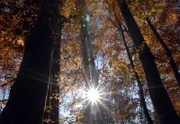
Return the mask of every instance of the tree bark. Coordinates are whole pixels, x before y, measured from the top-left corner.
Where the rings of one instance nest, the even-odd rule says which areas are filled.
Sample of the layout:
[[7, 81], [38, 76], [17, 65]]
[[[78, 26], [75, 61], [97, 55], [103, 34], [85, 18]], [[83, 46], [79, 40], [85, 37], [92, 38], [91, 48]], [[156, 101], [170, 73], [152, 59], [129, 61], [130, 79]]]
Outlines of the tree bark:
[[146, 43], [134, 19], [125, 1], [117, 0], [117, 1], [119, 4], [120, 9], [128, 28], [128, 29], [130, 32], [136, 48], [139, 52], [140, 59], [142, 63], [148, 85], [150, 96], [152, 100], [153, 105], [160, 121], [163, 124], [179, 124], [180, 122], [180, 120], [174, 109], [172, 104], [166, 91], [161, 81], [159, 73], [155, 63], [154, 57]]
[[172, 54], [170, 50], [164, 41], [159, 34], [156, 29], [152, 24], [149, 18], [146, 18], [146, 20], [150, 28], [156, 37], [156, 38], [161, 44], [166, 52], [167, 56], [168, 56], [169, 60], [171, 66], [175, 77], [177, 82], [178, 82], [179, 87], [180, 85], [180, 74], [178, 70], [178, 68], [173, 58]]
[[49, 2], [48, 5], [46, 2], [41, 8], [41, 10], [36, 24], [34, 28], [32, 33], [27, 40], [25, 45], [25, 49], [23, 58], [17, 78], [14, 84], [11, 89], [9, 99], [1, 115], [0, 119], [0, 123], [3, 124], [42, 124], [43, 117], [46, 98], [47, 96], [48, 85], [49, 81], [50, 67], [52, 50], [53, 46], [52, 35], [52, 29], [50, 25], [51, 25], [52, 16], [49, 11], [53, 11], [52, 8], [48, 8], [48, 6], [53, 4], [53, 2]]

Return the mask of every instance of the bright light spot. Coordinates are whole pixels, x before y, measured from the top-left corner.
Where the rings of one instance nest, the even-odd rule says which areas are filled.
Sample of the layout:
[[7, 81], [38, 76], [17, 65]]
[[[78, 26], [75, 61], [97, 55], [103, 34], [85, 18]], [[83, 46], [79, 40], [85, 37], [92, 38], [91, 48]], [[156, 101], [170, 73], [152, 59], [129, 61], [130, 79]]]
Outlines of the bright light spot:
[[93, 88], [92, 87], [89, 91], [88, 89], [87, 95], [87, 99], [93, 103], [97, 103], [95, 102], [99, 101], [100, 95], [99, 91], [97, 89]]

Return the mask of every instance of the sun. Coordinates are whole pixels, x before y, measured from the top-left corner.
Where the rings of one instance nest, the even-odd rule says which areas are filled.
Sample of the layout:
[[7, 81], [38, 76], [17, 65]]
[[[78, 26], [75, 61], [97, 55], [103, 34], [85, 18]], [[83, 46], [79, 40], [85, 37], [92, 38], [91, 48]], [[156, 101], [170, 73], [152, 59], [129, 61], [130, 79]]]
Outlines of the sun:
[[91, 88], [87, 90], [86, 95], [86, 100], [87, 100], [92, 103], [97, 103], [100, 99], [100, 94], [101, 96], [100, 92], [101, 91], [99, 91], [95, 88]]
[[87, 94], [87, 98], [92, 102], [97, 102], [99, 100], [100, 96], [100, 95], [97, 89], [93, 88], [89, 89], [91, 90], [88, 90]]

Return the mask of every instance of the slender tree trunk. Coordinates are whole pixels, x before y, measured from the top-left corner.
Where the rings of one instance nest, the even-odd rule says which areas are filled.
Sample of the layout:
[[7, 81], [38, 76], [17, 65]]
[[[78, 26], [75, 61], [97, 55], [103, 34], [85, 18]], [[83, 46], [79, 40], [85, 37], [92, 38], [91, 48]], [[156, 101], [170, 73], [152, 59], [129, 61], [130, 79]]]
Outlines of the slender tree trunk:
[[[86, 88], [89, 89], [91, 85], [90, 80], [91, 82], [91, 77], [89, 63], [88, 51], [87, 42], [88, 35], [87, 22], [86, 17], [87, 11], [86, 6], [86, 2], [85, 0], [81, 0], [80, 3], [80, 10], [81, 14], [80, 12], [81, 18], [80, 16], [81, 20], [81, 36], [82, 52], [83, 62], [85, 74]], [[94, 115], [93, 114], [92, 110], [92, 106], [89, 104], [86, 109], [84, 115], [83, 123], [93, 124]]]
[[[51, 120], [55, 122], [55, 123], [52, 124], [59, 124], [59, 97], [57, 96], [60, 96], [59, 90], [60, 90], [58, 85], [56, 79], [60, 77], [58, 75], [60, 71], [60, 44], [61, 40], [60, 38], [57, 42], [56, 40], [54, 45], [53, 52], [53, 57], [52, 72], [53, 81], [51, 86], [50, 87], [52, 92], [51, 93], [51, 97], [50, 97], [52, 108], [52, 112], [50, 118]], [[61, 30], [61, 27], [58, 29]], [[59, 35], [61, 35], [60, 33]]]
[[83, 63], [85, 72], [85, 76], [86, 84], [87, 88], [89, 88], [90, 83], [89, 85], [91, 79], [90, 78], [90, 71], [89, 66], [88, 55], [87, 40], [88, 37], [87, 24], [86, 16], [87, 12], [86, 8], [86, 4], [85, 0], [81, 0], [80, 3], [80, 14], [81, 18], [80, 16], [81, 20], [81, 37], [82, 51]]
[[150, 96], [152, 100], [153, 105], [161, 123], [164, 124], [179, 124], [180, 122], [180, 120], [174, 109], [172, 104], [166, 91], [164, 87], [160, 78], [160, 76], [154, 60], [154, 57], [149, 48], [144, 40], [144, 39], [128, 7], [126, 2], [125, 1], [117, 0], [118, 4], [119, 3], [122, 14], [127, 25], [128, 29], [130, 32], [135, 45], [136, 49], [138, 49], [141, 62], [144, 70], [148, 85]]
[[52, 29], [50, 26], [52, 22], [50, 22], [52, 19], [52, 15], [47, 11], [53, 11], [52, 8], [48, 8], [48, 6], [52, 6], [53, 2], [52, 1], [47, 4], [47, 1], [42, 7], [37, 22], [32, 33], [27, 40], [26, 43], [23, 60], [19, 71], [18, 76], [14, 84], [11, 89], [9, 99], [1, 115], [0, 119], [0, 123], [3, 124], [42, 124], [44, 110], [45, 102], [47, 95], [48, 85], [49, 81], [50, 65], [52, 50], [53, 45], [52, 38]]
[[[87, 11], [86, 0], [80, 0], [80, 4], [81, 18], [81, 37], [83, 60], [85, 70], [86, 84], [87, 88], [89, 88], [93, 86], [95, 89], [98, 85], [98, 81], [97, 74], [95, 69], [95, 65], [93, 53], [92, 48], [92, 43], [89, 38], [88, 33], [88, 28]], [[84, 120], [87, 120], [85, 121], [89, 123], [87, 124], [95, 124], [93, 123], [103, 124], [105, 123], [101, 114], [99, 111], [103, 112], [102, 111], [102, 106], [101, 106], [98, 104], [97, 106], [89, 104], [86, 110], [85, 115], [86, 116]], [[96, 113], [95, 115], [93, 114]], [[97, 112], [94, 112], [95, 111]]]
[[[82, 27], [81, 32], [81, 38], [82, 50], [83, 64], [85, 73], [85, 77], [86, 87], [89, 87], [90, 76], [89, 63], [88, 58], [87, 47], [84, 34], [83, 35], [83, 30], [84, 30]], [[83, 24], [81, 22], [81, 28]]]
[[140, 102], [142, 107], [143, 107], [144, 114], [147, 120], [148, 124], [153, 124], [153, 121], [150, 116], [147, 108], [144, 96], [143, 87], [138, 75], [138, 74], [135, 69], [134, 63], [132, 59], [132, 57], [127, 44], [126, 41], [124, 34], [121, 27], [121, 25], [119, 22], [120, 32], [121, 34], [123, 39], [125, 48], [127, 52], [128, 57], [130, 61], [130, 63], [135, 74], [135, 75], [139, 89]]
[[[49, 120], [54, 124], [59, 124], [59, 98], [58, 96], [60, 95], [59, 90], [60, 90], [58, 85], [56, 79], [60, 77], [58, 75], [60, 71], [60, 55], [61, 37], [61, 33], [62, 25], [60, 25], [64, 22], [59, 23], [58, 21], [57, 23], [58, 12], [57, 14], [58, 10], [57, 8], [58, 3], [56, 3], [54, 7], [53, 7], [55, 11], [53, 12], [54, 16], [53, 20], [54, 20], [53, 24], [56, 24], [53, 27], [54, 30], [53, 31], [55, 35], [54, 36], [53, 40], [54, 40], [52, 57], [51, 70], [51, 80], [49, 86], [48, 96], [46, 104], [47, 108], [45, 112], [44, 119], [44, 124], [52, 124], [47, 121], [45, 121], [46, 119]], [[49, 112], [47, 111], [50, 110]]]
[[[50, 123], [45, 121], [44, 122], [45, 124], [49, 123], [48, 124], [54, 123], [52, 124], [59, 124], [59, 98], [58, 96], [60, 95], [59, 90], [60, 90], [56, 80], [60, 77], [58, 75], [60, 71], [60, 53], [61, 39], [61, 35], [62, 23], [64, 22], [58, 22], [58, 14], [59, 10], [58, 9], [58, 5], [62, 5], [61, 1], [59, 1], [59, 2], [55, 0], [53, 6], [51, 6], [53, 11], [52, 17], [52, 21], [53, 25], [52, 25], [54, 37], [53, 35], [53, 51], [52, 55], [51, 72], [51, 81], [49, 85], [48, 97], [47, 99], [46, 106], [47, 106], [51, 107], [49, 108], [50, 112], [46, 111], [45, 110], [45, 115], [44, 119], [48, 119], [52, 121], [50, 122]], [[53, 2], [52, 0], [50, 1]]]
[[159, 34], [156, 29], [152, 24], [149, 18], [146, 18], [146, 20], [149, 26], [156, 37], [156, 38], [161, 44], [165, 50], [168, 57], [169, 57], [169, 61], [173, 71], [175, 77], [180, 87], [180, 74], [178, 70], [178, 68], [173, 58], [172, 54], [170, 50]]

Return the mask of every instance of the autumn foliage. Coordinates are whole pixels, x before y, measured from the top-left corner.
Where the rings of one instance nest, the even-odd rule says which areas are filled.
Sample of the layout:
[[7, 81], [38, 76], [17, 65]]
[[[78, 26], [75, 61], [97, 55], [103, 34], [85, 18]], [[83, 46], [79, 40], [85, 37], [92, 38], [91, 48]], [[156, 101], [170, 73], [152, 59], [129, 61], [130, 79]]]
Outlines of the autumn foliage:
[[[49, 124], [58, 123], [62, 124], [69, 123], [80, 124], [87, 121], [88, 114], [92, 115], [92, 119], [98, 123], [98, 118], [101, 117], [105, 123], [118, 123], [157, 124], [159, 123], [166, 124], [159, 118], [152, 94], [151, 88], [159, 88], [150, 86], [149, 79], [154, 77], [147, 78], [147, 72], [143, 64], [142, 55], [146, 47], [148, 48], [155, 65], [164, 89], [170, 101], [160, 101], [163, 103], [171, 103], [176, 115], [180, 116], [180, 76], [180, 53], [180, 3], [175, 0], [121, 0], [60, 0], [57, 6], [57, 11], [55, 16], [50, 5], [32, 0], [4, 0], [0, 2], [0, 115], [6, 104], [10, 90], [16, 80], [26, 46], [26, 42], [33, 32], [38, 18], [41, 14], [42, 8], [51, 8], [46, 11], [51, 16], [47, 16], [48, 23], [47, 27], [51, 30], [50, 42], [53, 42], [52, 52], [57, 55], [51, 57], [50, 64], [52, 68], [48, 78], [51, 79], [48, 85], [57, 88], [52, 88], [47, 97], [48, 101], [54, 101], [59, 104], [54, 107], [52, 102], [45, 101], [46, 104], [45, 109], [44, 123]], [[129, 26], [122, 10], [124, 2], [132, 14], [143, 37], [144, 41], [137, 47], [136, 42], [133, 36], [133, 32]], [[97, 86], [102, 93], [102, 97], [92, 111], [88, 107], [90, 106], [83, 95], [87, 88], [91, 84]], [[59, 111], [59, 120], [55, 122], [52, 118], [55, 107]], [[159, 39], [164, 42], [165, 48], [159, 40]], [[172, 70], [174, 66], [177, 71]]]

